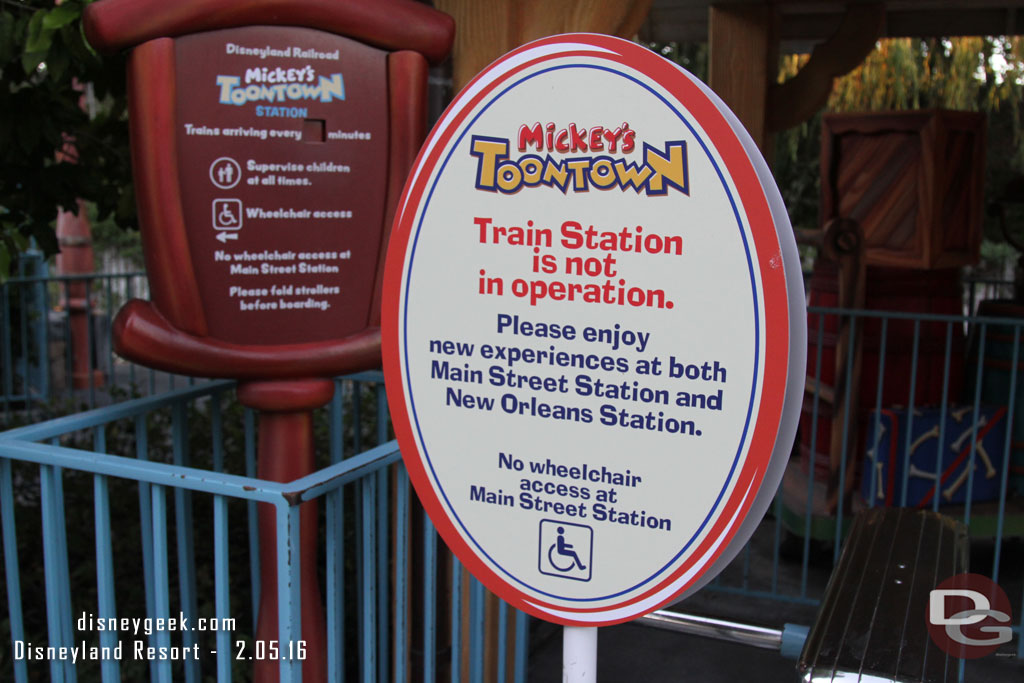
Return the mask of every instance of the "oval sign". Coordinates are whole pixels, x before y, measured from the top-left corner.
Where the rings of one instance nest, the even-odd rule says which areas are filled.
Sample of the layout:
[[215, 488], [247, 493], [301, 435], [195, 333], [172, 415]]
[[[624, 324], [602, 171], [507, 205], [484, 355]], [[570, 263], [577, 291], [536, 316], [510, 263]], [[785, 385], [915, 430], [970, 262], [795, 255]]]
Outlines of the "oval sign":
[[717, 573], [750, 536], [777, 488], [794, 436], [804, 374], [805, 322], [799, 260], [786, 212], [765, 163], [739, 122], [707, 87], [678, 67], [641, 46], [611, 37], [579, 34], [553, 37], [528, 44], [492, 64], [461, 92], [431, 133], [407, 182], [389, 247], [382, 331], [386, 379], [395, 429], [412, 482], [444, 540], [466, 566], [496, 594], [537, 617], [564, 624], [600, 626], [635, 618], [697, 589]]

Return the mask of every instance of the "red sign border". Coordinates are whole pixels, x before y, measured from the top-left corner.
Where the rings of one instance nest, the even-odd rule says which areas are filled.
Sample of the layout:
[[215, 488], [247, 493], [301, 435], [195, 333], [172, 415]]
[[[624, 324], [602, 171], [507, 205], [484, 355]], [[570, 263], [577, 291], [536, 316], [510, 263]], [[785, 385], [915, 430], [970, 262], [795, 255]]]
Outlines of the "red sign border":
[[[790, 327], [788, 293], [775, 224], [757, 172], [733, 126], [704, 91], [676, 66], [635, 43], [607, 36], [580, 34], [549, 37], [528, 44], [504, 56], [470, 82], [441, 118], [418, 156], [402, 197], [392, 233], [384, 279], [382, 342], [385, 375], [394, 428], [414, 487], [441, 536], [466, 567], [492, 591], [512, 605], [538, 617], [568, 625], [599, 626], [623, 622], [668, 603], [699, 580], [705, 571], [714, 566], [743, 524], [729, 521], [745, 517], [756, 497], [746, 495], [750, 488], [759, 489], [768, 468], [783, 412], [789, 368]], [[736, 187], [755, 244], [764, 302], [765, 348], [761, 400], [746, 459], [729, 497], [699, 547], [690, 553], [689, 558], [655, 586], [612, 606], [580, 608], [549, 604], [518, 590], [484, 563], [457, 530], [434, 492], [420, 456], [406, 406], [399, 334], [401, 290], [405, 269], [404, 259], [418, 209], [431, 175], [459, 124], [479, 103], [513, 75], [543, 62], [573, 56], [598, 58], [645, 73], [687, 106], [713, 141]], [[709, 554], [703, 569], [658, 604], [630, 616], [601, 619], [599, 615], [636, 604], [658, 594], [679, 579], [705, 554]], [[571, 49], [529, 60], [493, 77], [524, 52], [559, 44], [592, 46], [595, 50]], [[593, 615], [590, 619], [564, 617], [560, 614]], [[720, 535], [731, 524], [731, 529], [720, 544]], [[474, 91], [487, 77], [493, 80]], [[774, 359], [787, 359], [782, 365]]]
[[[112, 53], [129, 47], [128, 84], [133, 163], [139, 218], [153, 302], [132, 299], [119, 312], [113, 325], [115, 351], [125, 357], [153, 368], [195, 376], [264, 379], [327, 376], [376, 367], [380, 364], [379, 314], [386, 244], [400, 192], [425, 133], [427, 61], [438, 62], [448, 54], [454, 39], [454, 20], [448, 15], [410, 0], [379, 0], [373, 5], [333, 0], [259, 0], [254, 3], [239, 3], [234, 0], [101, 0], [83, 9], [83, 27], [90, 44], [100, 51]], [[389, 142], [384, 217], [372, 298], [364, 328], [341, 339], [291, 344], [242, 344], [209, 337], [192, 266], [179, 195], [177, 154], [174, 145], [175, 68], [173, 42], [176, 37], [204, 31], [257, 25], [303, 27], [347, 37], [386, 50]]]

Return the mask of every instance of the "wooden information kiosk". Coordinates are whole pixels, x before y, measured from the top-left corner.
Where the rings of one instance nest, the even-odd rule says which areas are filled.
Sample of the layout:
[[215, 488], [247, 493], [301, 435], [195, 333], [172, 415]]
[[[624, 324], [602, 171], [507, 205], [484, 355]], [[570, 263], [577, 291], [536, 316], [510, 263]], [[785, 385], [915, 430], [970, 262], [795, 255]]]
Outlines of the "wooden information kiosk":
[[[86, 33], [92, 45], [105, 52], [132, 49], [128, 65], [133, 171], [152, 301], [132, 300], [115, 320], [115, 347], [122, 356], [155, 368], [197, 376], [237, 378], [239, 401], [260, 411], [258, 477], [273, 481], [291, 481], [313, 470], [311, 411], [331, 400], [335, 374], [380, 366], [380, 296], [383, 258], [397, 199], [425, 133], [427, 63], [440, 61], [450, 50], [455, 26], [449, 16], [409, 0], [378, 0], [372, 4], [341, 0], [180, 0], [102, 0], [86, 8]], [[303, 681], [325, 680], [325, 626], [315, 567], [317, 518], [315, 502], [301, 510], [302, 639], [307, 642]], [[267, 506], [260, 510], [262, 587], [256, 640], [277, 640], [278, 599], [274, 511]], [[257, 662], [256, 681], [276, 680], [277, 662]]]

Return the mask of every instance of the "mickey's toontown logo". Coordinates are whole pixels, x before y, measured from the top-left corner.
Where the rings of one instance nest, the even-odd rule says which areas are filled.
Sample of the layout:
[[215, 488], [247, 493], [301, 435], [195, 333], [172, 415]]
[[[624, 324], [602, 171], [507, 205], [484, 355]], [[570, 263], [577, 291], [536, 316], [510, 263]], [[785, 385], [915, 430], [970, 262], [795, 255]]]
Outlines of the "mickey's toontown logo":
[[637, 154], [636, 131], [626, 122], [613, 128], [598, 125], [585, 128], [574, 123], [561, 127], [551, 121], [545, 124], [537, 123], [520, 125], [516, 140], [517, 158], [511, 158], [512, 140], [504, 138], [475, 135], [471, 137], [470, 154], [477, 158], [476, 187], [481, 190], [511, 194], [526, 188], [543, 186], [556, 187], [564, 193], [631, 188], [637, 193], [643, 192], [647, 195], [666, 195], [670, 188], [689, 195], [687, 147], [685, 141], [668, 141], [660, 148], [645, 142]]
[[256, 67], [247, 69], [243, 77], [236, 75], [217, 75], [216, 84], [219, 90], [218, 103], [240, 106], [252, 102], [281, 102], [301, 100], [318, 100], [322, 102], [329, 102], [335, 99], [345, 100], [344, 76], [340, 73], [335, 73], [328, 76], [318, 74], [310, 64], [300, 68], [280, 68]]

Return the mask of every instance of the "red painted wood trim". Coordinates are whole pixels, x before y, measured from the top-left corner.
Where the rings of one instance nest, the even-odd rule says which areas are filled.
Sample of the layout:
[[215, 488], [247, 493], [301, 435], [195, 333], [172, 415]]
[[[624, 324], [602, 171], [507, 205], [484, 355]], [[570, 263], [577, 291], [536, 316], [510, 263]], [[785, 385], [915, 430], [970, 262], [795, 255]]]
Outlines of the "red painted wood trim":
[[176, 125], [175, 114], [176, 90], [174, 42], [165, 38], [144, 43], [133, 51], [128, 63], [129, 107], [133, 176], [146, 264], [154, 304], [173, 326], [193, 335], [204, 336], [208, 331], [190, 253], [180, 193], [179, 168], [175, 138]]
[[[238, 385], [237, 392], [239, 401], [244, 405], [266, 412], [296, 412], [313, 410], [322, 406], [330, 401], [334, 393], [334, 381], [329, 379], [301, 379], [295, 380], [253, 381], [243, 382]], [[261, 423], [265, 416], [261, 415]]]
[[449, 15], [412, 0], [376, 0], [369, 2], [354, 0], [173, 0], [102, 0], [86, 7], [84, 14], [85, 30], [89, 42], [99, 51], [112, 52], [131, 47], [159, 37], [171, 37], [203, 31], [251, 25], [301, 26], [343, 35], [388, 50], [415, 50], [434, 63], [442, 61], [450, 51], [454, 35], [454, 21]]
[[371, 302], [368, 325], [372, 327], [380, 327], [382, 286], [387, 247], [396, 210], [408, 175], [426, 135], [427, 97], [427, 76], [428, 66], [421, 54], [411, 51], [400, 51], [388, 55], [389, 123], [389, 145], [388, 175], [382, 241], [380, 246], [376, 280]]
[[380, 328], [370, 328], [336, 341], [281, 345], [247, 346], [189, 334], [178, 329], [159, 313], [150, 302], [134, 299], [122, 307], [115, 319], [113, 329], [115, 351], [125, 358], [150, 367], [176, 373], [208, 377], [255, 379], [322, 377], [379, 367], [381, 363]]

